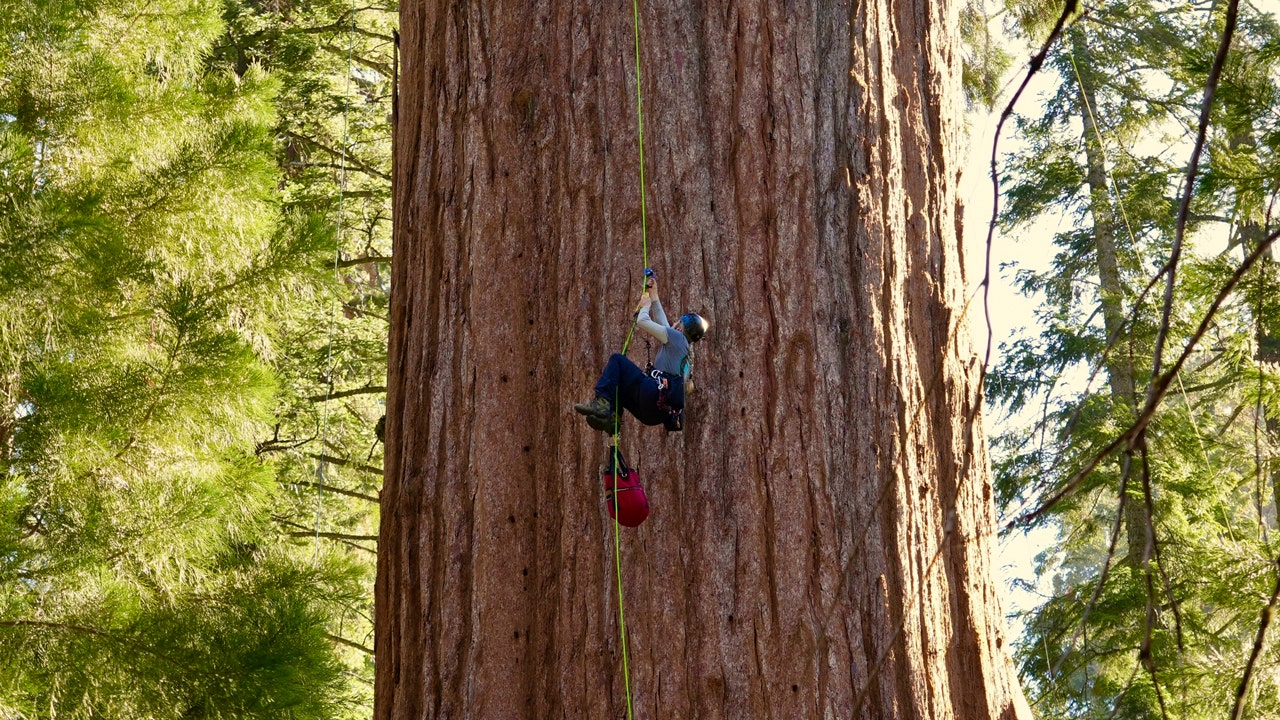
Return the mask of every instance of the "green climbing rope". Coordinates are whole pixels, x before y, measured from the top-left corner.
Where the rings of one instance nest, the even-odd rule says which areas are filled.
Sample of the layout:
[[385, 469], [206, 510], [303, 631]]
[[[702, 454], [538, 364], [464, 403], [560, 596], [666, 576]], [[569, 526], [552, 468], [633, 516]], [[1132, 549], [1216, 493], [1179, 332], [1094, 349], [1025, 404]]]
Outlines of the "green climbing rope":
[[[614, 553], [618, 607], [620, 642], [622, 655], [628, 720], [633, 720], [633, 701], [630, 683], [623, 587], [620, 522], [617, 517], [618, 476], [621, 465], [619, 445], [620, 439], [620, 407], [618, 394], [615, 390], [615, 415], [612, 450], [613, 456], [613, 478], [612, 501], [615, 505], [614, 520]], [[639, 177], [642, 247], [642, 268], [648, 268], [647, 237], [647, 216], [643, 124], [643, 106], [641, 77], [639, 0], [633, 0], [633, 22], [634, 38]], [[634, 318], [623, 345], [622, 354], [626, 354], [633, 336], [636, 324]]]

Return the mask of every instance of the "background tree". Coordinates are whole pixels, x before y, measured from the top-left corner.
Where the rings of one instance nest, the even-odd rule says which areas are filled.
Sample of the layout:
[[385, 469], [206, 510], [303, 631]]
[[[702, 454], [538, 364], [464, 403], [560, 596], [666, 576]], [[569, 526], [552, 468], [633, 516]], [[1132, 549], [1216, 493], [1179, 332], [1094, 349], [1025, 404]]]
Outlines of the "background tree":
[[[961, 108], [956, 6], [948, 3], [731, 3], [713, 8], [649, 1], [639, 13], [649, 185], [649, 261], [665, 281], [667, 305], [704, 311], [714, 325], [698, 351], [698, 389], [680, 436], [628, 427], [623, 436], [647, 478], [654, 515], [625, 539], [622, 570], [637, 711], [643, 717], [1030, 717], [1005, 660], [1002, 620], [990, 574], [991, 501], [980, 421], [979, 360], [970, 348], [957, 196]], [[474, 6], [415, 3], [402, 7], [403, 62], [397, 133], [395, 265], [390, 354], [387, 467], [378, 574], [376, 715], [381, 718], [453, 717], [622, 716], [626, 701], [613, 602], [608, 533], [596, 475], [602, 443], [568, 408], [588, 391], [606, 355], [620, 346], [642, 265], [630, 16], [614, 7], [525, 1]]]
[[[361, 60], [390, 63], [390, 15], [365, 7], [356, 23], [350, 10], [176, 0], [172, 2], [8, 3], [0, 12], [0, 295], [0, 503], [4, 519], [0, 540], [0, 715], [23, 717], [365, 716], [371, 696], [371, 591], [379, 463], [374, 436], [385, 360], [385, 279], [377, 264], [386, 262], [389, 77], [360, 67]], [[335, 157], [309, 162], [294, 135], [335, 150]]]
[[[1072, 219], [1054, 239], [1059, 252], [1047, 274], [1022, 274], [1024, 289], [1043, 298], [1041, 336], [1017, 341], [991, 376], [990, 393], [1012, 411], [1040, 407], [1030, 428], [1015, 428], [996, 440], [998, 496], [1005, 511], [1058, 526], [1062, 546], [1044, 555], [1042, 572], [1053, 576], [1053, 596], [1031, 615], [1019, 655], [1038, 713], [1050, 717], [1221, 717], [1235, 706], [1264, 717], [1276, 713], [1276, 693], [1269, 677], [1277, 657], [1270, 649], [1258, 657], [1247, 694], [1242, 686], [1277, 573], [1267, 532], [1275, 527], [1270, 488], [1261, 487], [1268, 452], [1258, 439], [1273, 397], [1271, 373], [1255, 360], [1273, 311], [1264, 279], [1275, 271], [1266, 263], [1250, 267], [1230, 252], [1248, 236], [1255, 251], [1275, 225], [1266, 208], [1276, 197], [1268, 153], [1245, 149], [1256, 128], [1274, 128], [1273, 19], [1244, 5], [1211, 119], [1205, 169], [1194, 187], [1188, 231], [1199, 250], [1184, 257], [1177, 269], [1170, 323], [1163, 325], [1161, 292], [1176, 233], [1175, 223], [1205, 86], [1226, 26], [1228, 7], [1127, 4], [1090, 6], [1052, 50], [1045, 66], [1053, 72], [1054, 95], [1021, 124], [1029, 145], [1014, 158], [1003, 219], [1010, 228], [1052, 214]], [[1117, 447], [1113, 442], [1139, 420], [1156, 372], [1153, 360], [1162, 331], [1167, 341], [1166, 359], [1189, 353], [1138, 445]], [[1095, 389], [1102, 372], [1110, 380], [1106, 392]], [[1203, 337], [1196, 333], [1204, 317], [1212, 318]]]
[[282, 486], [289, 489], [272, 511], [279, 530], [312, 550], [317, 542], [359, 567], [360, 594], [332, 597], [330, 633], [343, 645], [348, 676], [355, 680], [365, 710], [372, 702], [373, 662], [372, 599], [382, 454], [375, 429], [384, 411], [390, 248], [390, 124], [396, 14], [394, 3], [318, 2], [306, 3], [226, 3], [223, 13], [228, 29], [213, 49], [211, 61], [236, 70], [260, 66], [280, 81], [275, 129], [280, 199], [288, 211], [322, 217], [334, 225], [338, 238], [336, 254], [326, 259], [326, 282], [309, 291], [291, 293], [282, 306], [287, 318], [275, 336], [271, 361], [283, 390], [277, 394], [272, 428], [259, 439], [255, 455], [271, 463]]

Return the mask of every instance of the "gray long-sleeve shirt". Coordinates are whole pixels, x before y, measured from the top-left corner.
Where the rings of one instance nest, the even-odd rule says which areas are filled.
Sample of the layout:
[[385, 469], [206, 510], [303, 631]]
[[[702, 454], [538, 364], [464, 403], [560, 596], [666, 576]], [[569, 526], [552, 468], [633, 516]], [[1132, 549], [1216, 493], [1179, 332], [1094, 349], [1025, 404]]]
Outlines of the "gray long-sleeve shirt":
[[691, 364], [689, 358], [689, 343], [683, 334], [671, 327], [660, 302], [655, 300], [648, 308], [642, 307], [637, 317], [637, 323], [641, 329], [659, 340], [663, 345], [654, 358], [654, 367], [663, 372], [680, 376], [687, 380], [691, 370]]

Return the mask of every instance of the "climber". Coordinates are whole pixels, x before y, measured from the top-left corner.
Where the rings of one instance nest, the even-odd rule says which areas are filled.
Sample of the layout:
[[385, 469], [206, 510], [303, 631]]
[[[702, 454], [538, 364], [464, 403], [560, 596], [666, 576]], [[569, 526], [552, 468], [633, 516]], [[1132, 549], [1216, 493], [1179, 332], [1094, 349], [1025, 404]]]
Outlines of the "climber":
[[612, 433], [616, 423], [614, 399], [645, 425], [663, 425], [668, 432], [682, 430], [685, 395], [693, 389], [690, 343], [699, 341], [709, 328], [709, 322], [693, 312], [682, 315], [674, 326], [670, 326], [659, 299], [656, 278], [651, 270], [646, 270], [646, 289], [642, 295], [636, 321], [638, 326], [663, 344], [649, 369], [642, 370], [622, 354], [616, 353], [611, 356], [595, 387], [595, 397], [590, 401], [575, 405], [574, 409], [585, 416], [589, 425], [595, 429]]

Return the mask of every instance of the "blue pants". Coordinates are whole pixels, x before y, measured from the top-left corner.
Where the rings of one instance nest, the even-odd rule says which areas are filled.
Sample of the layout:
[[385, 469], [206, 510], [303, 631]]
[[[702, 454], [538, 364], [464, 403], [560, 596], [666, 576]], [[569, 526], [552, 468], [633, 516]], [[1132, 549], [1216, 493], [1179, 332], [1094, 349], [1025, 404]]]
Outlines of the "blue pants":
[[595, 387], [595, 394], [626, 409], [642, 423], [646, 425], [660, 425], [667, 419], [668, 413], [657, 406], [659, 394], [658, 382], [647, 374], [622, 354], [614, 353], [609, 359]]

